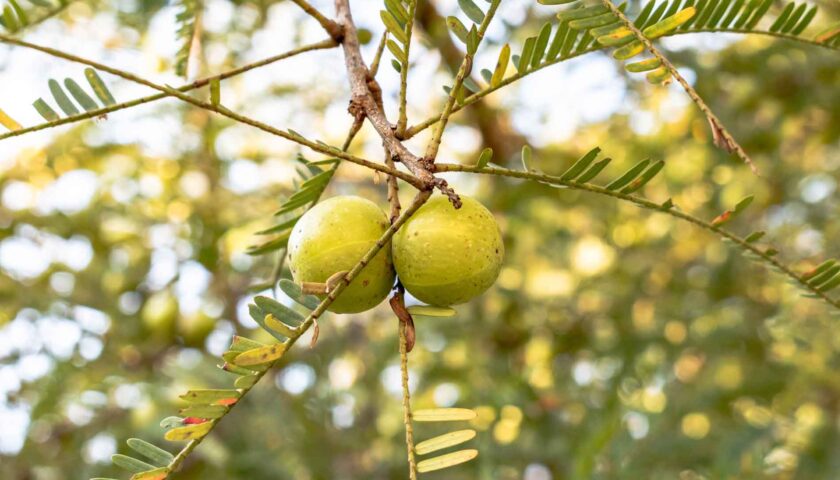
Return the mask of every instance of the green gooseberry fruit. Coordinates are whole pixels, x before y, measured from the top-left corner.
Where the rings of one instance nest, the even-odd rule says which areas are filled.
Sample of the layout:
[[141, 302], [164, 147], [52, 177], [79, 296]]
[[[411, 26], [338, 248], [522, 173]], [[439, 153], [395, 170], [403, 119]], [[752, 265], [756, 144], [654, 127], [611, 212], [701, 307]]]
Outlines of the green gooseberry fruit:
[[456, 210], [446, 197], [438, 195], [433, 197], [412, 216], [393, 238], [393, 257], [395, 268], [404, 287], [416, 298], [431, 305], [446, 306], [463, 303], [481, 294], [494, 283], [500, 271], [504, 255], [504, 246], [499, 228], [492, 213], [477, 200], [461, 195], [462, 207]]
[[179, 305], [177, 300], [169, 291], [165, 290], [153, 294], [146, 300], [140, 313], [141, 318], [146, 329], [158, 338], [163, 338], [168, 339], [174, 336], [176, 322], [179, 315]]
[[[384, 211], [373, 202], [357, 196], [337, 196], [319, 203], [304, 214], [298, 221], [293, 229], [288, 241], [289, 263], [292, 275], [296, 283], [312, 282], [323, 283], [338, 272], [351, 270], [376, 243], [390, 225]], [[377, 253], [328, 308], [335, 313], [356, 313], [368, 310], [379, 304], [388, 294], [394, 283], [395, 275], [391, 258], [391, 248], [389, 243]]]
[[215, 327], [216, 323], [215, 319], [202, 310], [200, 310], [190, 315], [182, 315], [178, 317], [177, 324], [177, 330], [179, 335], [183, 338], [185, 345], [192, 347], [200, 347], [204, 345], [205, 340]]

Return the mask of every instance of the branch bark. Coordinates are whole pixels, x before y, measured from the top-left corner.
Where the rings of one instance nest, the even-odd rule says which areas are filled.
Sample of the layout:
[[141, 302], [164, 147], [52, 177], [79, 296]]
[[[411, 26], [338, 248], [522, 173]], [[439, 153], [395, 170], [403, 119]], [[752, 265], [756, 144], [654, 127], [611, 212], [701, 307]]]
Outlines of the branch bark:
[[239, 122], [294, 142], [307, 147], [314, 151], [349, 161], [365, 167], [398, 177], [422, 190], [428, 188], [427, 183], [413, 175], [395, 169], [391, 169], [384, 165], [351, 155], [336, 148], [326, 146], [291, 132], [281, 130], [249, 117], [237, 113], [221, 105], [199, 100], [175, 88], [157, 84], [134, 74], [59, 50], [15, 39], [4, 35], [0, 35], [0, 41], [40, 51], [56, 57], [90, 66], [96, 69], [154, 89], [193, 105], [222, 115]]
[[342, 45], [344, 53], [346, 67], [350, 83], [352, 96], [348, 110], [356, 118], [366, 117], [382, 139], [384, 147], [399, 161], [406, 165], [417, 177], [427, 184], [427, 188], [432, 188], [433, 176], [425, 167], [422, 160], [406, 148], [396, 137], [393, 127], [387, 119], [382, 108], [381, 88], [377, 82], [370, 73], [362, 57], [356, 28], [350, 10], [348, 0], [335, 0], [337, 17], [344, 30]]
[[404, 164], [423, 184], [421, 190], [429, 190], [436, 187], [449, 197], [456, 208], [460, 207], [460, 199], [444, 180], [435, 177], [430, 171], [430, 164], [407, 149], [396, 136], [395, 131], [396, 127], [389, 122], [382, 107], [382, 92], [378, 83], [371, 74], [362, 57], [357, 32], [350, 9], [348, 0], [335, 0], [336, 15], [344, 30], [342, 40], [346, 68], [351, 88], [351, 98], [348, 110], [356, 119], [367, 118], [382, 139], [383, 145], [393, 159]]
[[[331, 39], [326, 40], [302, 46], [286, 52], [266, 58], [262, 60], [241, 66], [216, 75], [205, 77], [175, 89], [181, 92], [188, 92], [205, 86], [214, 80], [224, 80], [296, 55], [315, 50], [332, 48], [339, 45]], [[50, 122], [43, 123], [29, 127], [0, 134], [0, 140], [29, 133], [106, 115], [112, 112], [151, 102], [172, 96], [167, 93], [160, 93], [143, 97], [66, 117]], [[4, 42], [13, 38], [0, 35], [0, 41]]]

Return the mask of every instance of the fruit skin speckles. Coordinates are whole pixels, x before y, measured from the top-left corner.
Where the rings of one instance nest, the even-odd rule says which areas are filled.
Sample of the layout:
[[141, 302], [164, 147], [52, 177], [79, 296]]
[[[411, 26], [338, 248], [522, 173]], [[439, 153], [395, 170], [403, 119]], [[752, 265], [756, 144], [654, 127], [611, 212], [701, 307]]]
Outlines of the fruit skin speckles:
[[[295, 283], [312, 282], [322, 283], [337, 272], [351, 270], [374, 245], [387, 229], [388, 223], [386, 213], [372, 201], [356, 196], [338, 196], [326, 200], [318, 204], [304, 214], [294, 227], [288, 242], [289, 264]], [[389, 243], [362, 269], [357, 277], [327, 309], [336, 313], [358, 313], [372, 308], [385, 299], [394, 283], [395, 275], [391, 259], [391, 247]]]
[[420, 300], [431, 305], [446, 306], [463, 303], [481, 294], [494, 283], [500, 271], [504, 255], [504, 246], [499, 228], [491, 212], [476, 200], [462, 195], [463, 207], [456, 210], [446, 197], [437, 195], [431, 198], [393, 237], [393, 257], [396, 270], [402, 283], [411, 294]]

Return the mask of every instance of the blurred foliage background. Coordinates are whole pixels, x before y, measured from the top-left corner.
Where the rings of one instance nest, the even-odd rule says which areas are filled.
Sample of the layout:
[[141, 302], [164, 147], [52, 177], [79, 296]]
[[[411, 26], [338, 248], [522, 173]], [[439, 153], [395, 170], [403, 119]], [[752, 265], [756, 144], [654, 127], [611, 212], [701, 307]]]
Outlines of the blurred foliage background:
[[[424, 479], [836, 479], [840, 473], [840, 336], [827, 306], [801, 297], [785, 280], [744, 258], [706, 231], [611, 199], [509, 179], [450, 174], [455, 189], [480, 198], [499, 218], [509, 255], [496, 286], [449, 318], [418, 320], [418, 344], [411, 356], [415, 407], [460, 406], [477, 408], [479, 459]], [[119, 474], [109, 460], [134, 435], [164, 446], [159, 420], [177, 412], [179, 395], [188, 387], [219, 387], [231, 381], [215, 367], [233, 332], [261, 338], [244, 307], [271, 274], [275, 259], [244, 255], [295, 179], [294, 161], [296, 146], [170, 100], [0, 144], [0, 478], [46, 480]], [[672, 197], [679, 208], [710, 219], [748, 194], [757, 201], [731, 228], [742, 234], [762, 228], [783, 259], [803, 271], [840, 252], [837, 188], [840, 172], [840, 59], [836, 51], [766, 38], [701, 34], [663, 40], [665, 50], [758, 163], [761, 177], [712, 146], [705, 120], [677, 87], [654, 87], [628, 75], [602, 52], [543, 70], [457, 115], [441, 153], [447, 161], [473, 163], [482, 147], [493, 146], [498, 163], [509, 163], [525, 142], [534, 146], [536, 167], [554, 174], [597, 144], [622, 167], [648, 156], [667, 161], [663, 174], [643, 191], [653, 201]], [[365, 315], [327, 316], [316, 348], [299, 347], [200, 447], [177, 478], [367, 479], [406, 478], [395, 318], [384, 304]], [[350, 124], [341, 53], [331, 49], [270, 66], [222, 84], [227, 107], [338, 145]], [[156, 0], [73, 2], [66, 11], [26, 33], [24, 38], [66, 48], [72, 42], [87, 54], [173, 84], [174, 7]], [[324, 36], [318, 27], [288, 2], [206, 1], [197, 74], [216, 73]], [[438, 110], [457, 55], [438, 15], [452, 10], [455, 2], [441, 1], [422, 9], [421, 42], [409, 92], [410, 117], [417, 122]], [[18, 97], [24, 107], [46, 92], [46, 75], [80, 75], [81, 67], [5, 46], [0, 51], [1, 104]], [[533, 35], [551, 11], [524, 1], [504, 2], [481, 68], [490, 68], [500, 44]], [[326, 195], [355, 193], [385, 204], [385, 186], [364, 169], [343, 164]], [[375, 134], [366, 126], [352, 151], [380, 161], [382, 154]], [[358, 23], [379, 35], [378, 6], [353, 2]], [[385, 67], [380, 75], [391, 115], [399, 76]], [[108, 76], [118, 101], [131, 99], [137, 88]], [[837, 2], [823, 2], [819, 26], [840, 16]], [[414, 429], [421, 440], [439, 432], [420, 424]], [[314, 3], [332, 13], [331, 1]], [[376, 45], [364, 47], [369, 61]], [[409, 145], [423, 146], [423, 134]]]

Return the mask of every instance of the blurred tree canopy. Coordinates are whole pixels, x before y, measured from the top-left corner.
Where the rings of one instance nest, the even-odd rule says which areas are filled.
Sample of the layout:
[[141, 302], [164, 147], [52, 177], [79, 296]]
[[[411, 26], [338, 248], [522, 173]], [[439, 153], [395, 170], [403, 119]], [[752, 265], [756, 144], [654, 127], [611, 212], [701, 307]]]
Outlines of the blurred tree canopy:
[[[419, 319], [411, 366], [414, 407], [467, 406], [476, 408], [477, 460], [429, 477], [455, 479], [833, 479], [840, 475], [840, 341], [831, 311], [714, 236], [674, 218], [597, 195], [510, 178], [452, 173], [443, 175], [457, 191], [478, 197], [498, 216], [508, 253], [496, 286], [449, 318]], [[295, 156], [318, 157], [296, 145], [170, 98], [98, 119], [0, 141], [0, 474], [0, 478], [43, 480], [121, 475], [109, 460], [131, 436], [163, 443], [159, 420], [177, 412], [177, 395], [191, 387], [216, 388], [229, 379], [215, 367], [232, 334], [269, 339], [247, 315], [247, 304], [271, 279], [276, 258], [246, 255], [284, 196], [294, 191]], [[756, 202], [730, 226], [740, 234], [763, 229], [781, 257], [802, 272], [839, 253], [840, 61], [838, 51], [769, 37], [693, 34], [660, 42], [662, 48], [756, 161], [760, 176], [712, 144], [706, 119], [677, 85], [653, 86], [628, 73], [604, 53], [595, 53], [537, 72], [455, 115], [440, 154], [450, 162], [472, 164], [486, 145], [494, 147], [497, 163], [511, 165], [523, 144], [534, 146], [534, 168], [556, 175], [597, 144], [624, 169], [644, 157], [666, 160], [664, 171], [644, 195], [709, 219], [751, 194]], [[366, 314], [326, 316], [316, 348], [297, 348], [192, 455], [177, 478], [376, 479], [405, 478], [396, 321], [385, 304]], [[225, 106], [339, 146], [353, 119], [345, 112], [349, 95], [340, 48], [309, 53], [223, 82]], [[175, 7], [159, 1], [75, 2], [24, 35], [29, 40], [72, 49], [174, 85]], [[214, 74], [325, 37], [319, 26], [289, 1], [206, 1], [192, 75]], [[409, 116], [418, 121], [439, 110], [460, 55], [440, 23], [456, 2], [422, 2], [416, 64], [409, 90]], [[37, 118], [28, 105], [47, 92], [47, 78], [82, 75], [82, 67], [6, 45], [0, 49], [1, 106]], [[493, 48], [534, 35], [553, 12], [531, 2], [509, 0], [487, 40]], [[386, 205], [386, 185], [364, 168], [343, 163], [324, 196], [353, 193]], [[368, 125], [350, 152], [381, 161], [381, 141]], [[377, 6], [352, 3], [359, 25], [381, 36]], [[385, 66], [380, 74], [388, 113], [393, 113], [400, 76]], [[119, 101], [147, 91], [106, 75]], [[837, 2], [821, 2], [820, 26], [840, 17]], [[417, 424], [423, 438], [443, 432]], [[376, 48], [375, 40], [363, 48], [369, 62]], [[478, 58], [491, 68], [496, 54]], [[331, 2], [313, 3], [332, 13]]]

